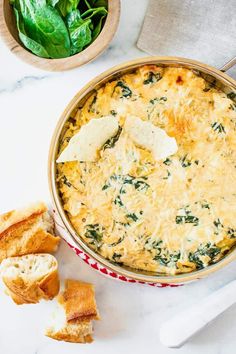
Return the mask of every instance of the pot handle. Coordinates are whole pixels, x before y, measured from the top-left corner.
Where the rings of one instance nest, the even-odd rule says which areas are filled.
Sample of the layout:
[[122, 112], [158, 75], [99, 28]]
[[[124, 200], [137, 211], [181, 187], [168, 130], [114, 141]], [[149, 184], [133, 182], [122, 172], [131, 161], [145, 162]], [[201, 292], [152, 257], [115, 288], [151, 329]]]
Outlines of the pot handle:
[[233, 58], [221, 67], [220, 69], [222, 72], [226, 72], [227, 71], [235, 65], [236, 65], [236, 57]]

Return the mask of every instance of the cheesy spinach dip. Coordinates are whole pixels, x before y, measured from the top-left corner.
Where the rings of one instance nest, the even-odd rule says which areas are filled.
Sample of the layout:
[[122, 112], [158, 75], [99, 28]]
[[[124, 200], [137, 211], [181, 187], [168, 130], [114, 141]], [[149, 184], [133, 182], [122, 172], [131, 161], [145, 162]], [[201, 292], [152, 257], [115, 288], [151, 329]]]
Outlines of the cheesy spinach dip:
[[[203, 268], [219, 260], [236, 244], [236, 105], [233, 100], [236, 96], [233, 92], [226, 94], [215, 88], [190, 70], [183, 68], [164, 68], [152, 65], [147, 65], [106, 84], [95, 92], [67, 123], [67, 129], [61, 139], [58, 157], [69, 146], [71, 138], [90, 125], [90, 133], [85, 134], [79, 148], [82, 157], [87, 155], [81, 150], [91, 148], [93, 139], [100, 142], [94, 123], [109, 121], [114, 129], [115, 134], [105, 141], [99, 149], [96, 147], [96, 160], [70, 161], [57, 162], [57, 181], [63, 204], [71, 222], [79, 237], [98, 253], [112, 262], [141, 270], [170, 274], [184, 273]], [[157, 158], [151, 148], [145, 148], [145, 144], [132, 140], [125, 126], [129, 118], [143, 125], [139, 132], [140, 140], [145, 139], [146, 122], [156, 129], [162, 130], [168, 139], [176, 140], [177, 149], [164, 158]], [[161, 150], [166, 143], [159, 141], [157, 145]], [[100, 123], [100, 134], [106, 131]], [[76, 140], [72, 142], [76, 150]]]

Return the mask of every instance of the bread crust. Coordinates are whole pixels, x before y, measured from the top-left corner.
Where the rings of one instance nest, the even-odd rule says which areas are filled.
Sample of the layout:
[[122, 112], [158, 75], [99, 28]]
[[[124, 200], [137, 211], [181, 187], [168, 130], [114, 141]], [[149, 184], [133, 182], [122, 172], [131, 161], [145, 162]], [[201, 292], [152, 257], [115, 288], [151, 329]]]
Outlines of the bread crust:
[[[58, 294], [60, 285], [59, 281], [58, 270], [58, 265], [56, 259], [52, 255], [42, 254], [46, 257], [53, 257], [53, 266], [49, 269], [37, 279], [37, 277], [33, 278], [32, 274], [25, 275], [10, 276], [2, 270], [2, 279], [7, 289], [7, 292], [11, 297], [15, 303], [19, 305], [21, 304], [38, 303], [41, 299], [50, 300], [54, 298]], [[36, 258], [42, 256], [39, 254], [31, 255], [19, 257], [13, 257], [6, 261], [17, 264], [18, 260], [21, 259], [21, 260], [29, 256], [35, 257]]]
[[76, 323], [75, 325], [67, 324], [61, 329], [57, 331], [52, 331], [54, 330], [50, 328], [45, 332], [46, 336], [59, 341], [63, 341], [77, 343], [89, 343], [93, 342], [93, 339], [91, 334], [92, 332], [92, 325], [90, 321], [86, 321], [81, 323]]
[[18, 224], [18, 223], [28, 219], [29, 218], [34, 215], [38, 215], [42, 214], [47, 211], [47, 206], [42, 202], [37, 202], [25, 208], [20, 209], [16, 210], [12, 210], [1, 215], [0, 216], [0, 235], [1, 235], [9, 228], [13, 225]]
[[37, 203], [30, 207], [25, 209], [11, 211], [0, 216], [0, 263], [4, 259], [10, 257], [23, 255], [31, 253], [47, 253], [55, 252], [60, 241], [60, 238], [51, 234], [48, 229], [45, 220], [47, 218], [53, 226], [52, 218], [48, 214], [46, 205], [43, 203]]
[[91, 284], [75, 280], [67, 279], [65, 282], [65, 289], [58, 297], [59, 309], [57, 310], [61, 312], [62, 318], [62, 324], [59, 319], [54, 320], [54, 325], [47, 329], [45, 335], [54, 339], [77, 343], [90, 343], [93, 341], [92, 334], [92, 319], [99, 319], [99, 315], [97, 310], [93, 285]]
[[82, 321], [87, 320], [96, 320], [100, 319], [96, 304], [94, 286], [91, 284], [75, 280], [67, 279], [65, 282], [65, 291], [61, 294], [60, 294], [58, 298], [58, 302], [64, 307], [67, 321], [71, 321], [78, 320]]

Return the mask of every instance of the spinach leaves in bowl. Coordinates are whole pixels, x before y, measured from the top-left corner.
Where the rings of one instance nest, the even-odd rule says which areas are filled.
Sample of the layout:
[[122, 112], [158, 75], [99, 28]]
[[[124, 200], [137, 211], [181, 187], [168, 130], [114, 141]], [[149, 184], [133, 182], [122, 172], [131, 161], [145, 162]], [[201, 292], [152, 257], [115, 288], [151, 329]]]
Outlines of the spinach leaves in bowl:
[[16, 22], [20, 40], [24, 45], [28, 49], [34, 54], [40, 57], [57, 59], [58, 58], [65, 58], [80, 52], [92, 43], [101, 32], [107, 13], [107, 0], [11, 0], [16, 18]]

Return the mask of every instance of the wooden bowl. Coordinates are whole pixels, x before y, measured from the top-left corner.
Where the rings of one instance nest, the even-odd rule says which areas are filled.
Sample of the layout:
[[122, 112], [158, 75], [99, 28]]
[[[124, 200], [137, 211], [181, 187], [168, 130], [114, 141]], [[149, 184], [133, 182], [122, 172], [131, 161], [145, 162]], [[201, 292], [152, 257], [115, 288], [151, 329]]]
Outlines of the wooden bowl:
[[120, 14], [120, 0], [108, 0], [108, 14], [105, 23], [101, 32], [95, 41], [84, 50], [81, 52], [70, 57], [58, 59], [47, 59], [38, 57], [25, 48], [23, 44], [20, 40], [18, 34], [15, 17], [12, 6], [10, 5], [9, 0], [0, 0], [0, 33], [7, 46], [9, 47], [10, 51], [26, 62], [38, 68], [50, 71], [62, 71], [71, 69], [87, 63], [93, 60], [104, 51], [111, 41], [116, 31], [119, 22]]

